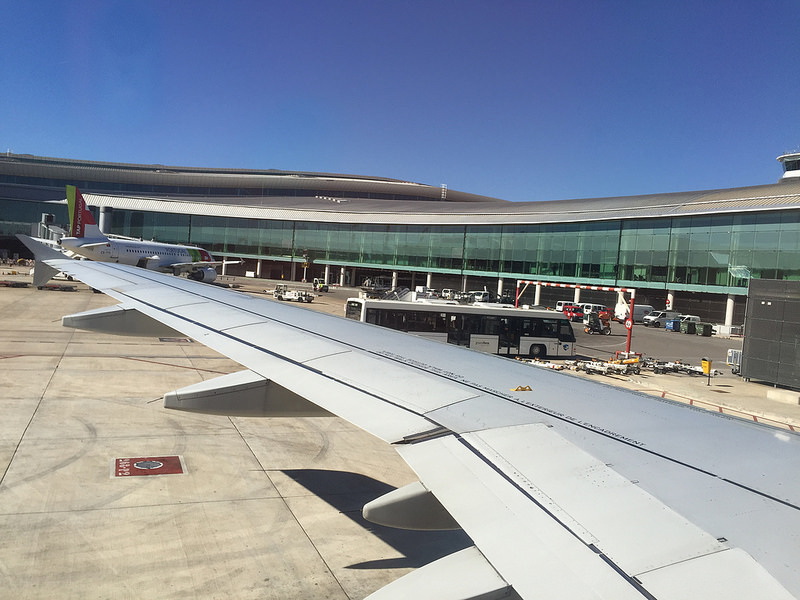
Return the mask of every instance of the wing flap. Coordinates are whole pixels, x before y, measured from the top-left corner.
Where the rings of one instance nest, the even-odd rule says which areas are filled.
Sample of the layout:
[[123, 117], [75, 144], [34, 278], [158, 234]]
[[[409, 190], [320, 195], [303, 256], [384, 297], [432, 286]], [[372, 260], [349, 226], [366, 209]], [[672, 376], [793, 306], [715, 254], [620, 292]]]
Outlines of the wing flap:
[[452, 435], [398, 448], [398, 451], [481, 550], [486, 558], [522, 598], [614, 598], [620, 600], [641, 600], [642, 596], [633, 581], [621, 575], [572, 529], [577, 527], [576, 522], [563, 523], [543, 506], [532, 501], [526, 491], [513, 484], [491, 463]]
[[[528, 424], [441, 438], [397, 448], [403, 457], [492, 563], [523, 597], [581, 597], [593, 590], [599, 597], [640, 598], [643, 591], [659, 598], [791, 597], [751, 556], [716, 539], [614, 471], [542, 424]], [[756, 589], [760, 584], [761, 594], [732, 594], [732, 590]], [[527, 547], [532, 553], [522, 557], [511, 548]], [[677, 592], [671, 582], [677, 579], [682, 581]], [[718, 580], [724, 576], [727, 580], [722, 586]]]
[[603, 463], [543, 425], [534, 424], [485, 431], [465, 436], [469, 443], [494, 464], [515, 484], [527, 490], [540, 503], [565, 523], [579, 523], [569, 527], [588, 544], [592, 544], [627, 572], [633, 575], [723, 550], [727, 547], [688, 521]]

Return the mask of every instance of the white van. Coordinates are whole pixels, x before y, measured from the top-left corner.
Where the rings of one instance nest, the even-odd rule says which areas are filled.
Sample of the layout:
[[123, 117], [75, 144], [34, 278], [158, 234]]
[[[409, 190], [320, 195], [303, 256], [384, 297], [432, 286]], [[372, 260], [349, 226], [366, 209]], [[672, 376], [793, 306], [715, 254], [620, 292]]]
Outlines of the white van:
[[[644, 317], [655, 311], [654, 307], [652, 305], [644, 304], [634, 304], [633, 315], [633, 322], [643, 322]], [[621, 303], [616, 305], [615, 310], [615, 321], [623, 322], [629, 317], [629, 308], [627, 304]]]
[[652, 326], [656, 328], [665, 327], [666, 321], [676, 319], [680, 317], [680, 313], [671, 311], [654, 311], [645, 316], [642, 321], [645, 326]]
[[604, 305], [595, 304], [587, 303], [579, 303], [578, 306], [582, 307], [585, 314], [591, 312], [595, 313], [606, 312], [610, 309]]
[[559, 312], [563, 312], [563, 308], [566, 306], [576, 304], [572, 301], [568, 300], [559, 300], [561, 301], [557, 301], [556, 305], [555, 310]]

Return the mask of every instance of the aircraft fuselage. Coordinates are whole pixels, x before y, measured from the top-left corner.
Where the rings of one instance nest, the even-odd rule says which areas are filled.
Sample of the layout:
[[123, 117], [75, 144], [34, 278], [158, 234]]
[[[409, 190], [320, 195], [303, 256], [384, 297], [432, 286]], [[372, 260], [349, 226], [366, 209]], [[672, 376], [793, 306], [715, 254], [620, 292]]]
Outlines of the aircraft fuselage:
[[80, 255], [95, 261], [120, 263], [162, 271], [171, 269], [172, 265], [181, 264], [207, 262], [211, 263], [213, 259], [207, 251], [201, 248], [144, 241], [108, 239], [64, 238], [60, 241], [62, 246]]

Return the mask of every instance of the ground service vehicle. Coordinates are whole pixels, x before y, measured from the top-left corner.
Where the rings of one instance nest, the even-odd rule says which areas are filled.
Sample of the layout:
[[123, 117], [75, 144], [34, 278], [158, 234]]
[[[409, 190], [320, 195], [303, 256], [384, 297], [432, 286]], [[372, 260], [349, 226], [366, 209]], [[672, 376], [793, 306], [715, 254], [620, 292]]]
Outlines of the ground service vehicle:
[[581, 303], [578, 305], [582, 307], [585, 314], [592, 312], [598, 313], [605, 312], [609, 312], [609, 308], [604, 305], [595, 304], [589, 303]]
[[655, 328], [665, 327], [666, 321], [681, 317], [679, 313], [670, 311], [655, 311], [643, 317], [642, 321], [645, 326], [652, 326]]
[[[634, 323], [643, 322], [643, 319], [650, 314], [655, 311], [654, 306], [647, 304], [634, 304], [632, 319]], [[623, 323], [630, 315], [630, 308], [626, 303], [616, 304], [614, 317], [618, 322]]]
[[287, 284], [279, 283], [273, 292], [273, 297], [278, 300], [282, 300], [302, 302], [309, 303], [313, 301], [314, 295], [308, 292], [300, 290], [290, 290]]
[[570, 305], [574, 305], [576, 304], [572, 301], [564, 300], [559, 300], [561, 301], [557, 301], [555, 309], [556, 310], [560, 312], [563, 312], [564, 307]]
[[582, 321], [584, 317], [584, 311], [582, 307], [578, 305], [568, 305], [563, 305], [562, 311], [565, 315], [570, 321]]
[[563, 314], [548, 310], [495, 307], [477, 304], [469, 305], [441, 302], [411, 302], [349, 298], [346, 303], [345, 314], [347, 318], [358, 320], [444, 342], [467, 347], [492, 354], [529, 356], [534, 358], [553, 357], [569, 357], [575, 355], [575, 337], [570, 323]]
[[590, 334], [597, 333], [607, 335], [611, 334], [610, 320], [611, 315], [607, 310], [602, 312], [590, 312], [585, 315], [584, 320], [584, 332]]

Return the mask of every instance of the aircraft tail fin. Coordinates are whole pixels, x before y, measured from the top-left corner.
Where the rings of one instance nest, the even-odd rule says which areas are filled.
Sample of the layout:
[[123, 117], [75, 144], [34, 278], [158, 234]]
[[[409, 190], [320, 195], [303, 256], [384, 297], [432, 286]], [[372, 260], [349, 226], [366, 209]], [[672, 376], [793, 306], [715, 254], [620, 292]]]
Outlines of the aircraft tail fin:
[[79, 189], [74, 186], [67, 185], [66, 188], [72, 236], [78, 238], [105, 238], [97, 225], [94, 218], [91, 213], [86, 207], [85, 201]]

